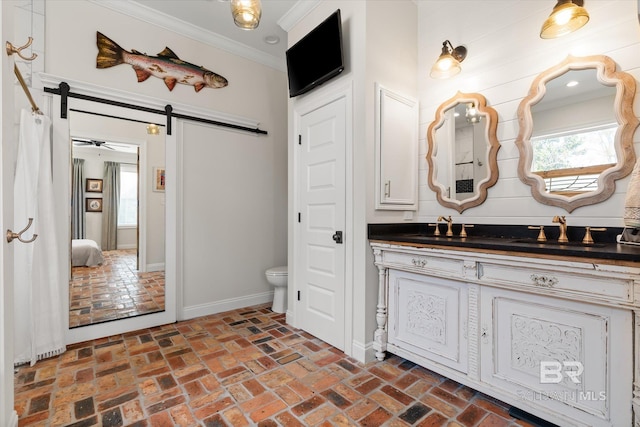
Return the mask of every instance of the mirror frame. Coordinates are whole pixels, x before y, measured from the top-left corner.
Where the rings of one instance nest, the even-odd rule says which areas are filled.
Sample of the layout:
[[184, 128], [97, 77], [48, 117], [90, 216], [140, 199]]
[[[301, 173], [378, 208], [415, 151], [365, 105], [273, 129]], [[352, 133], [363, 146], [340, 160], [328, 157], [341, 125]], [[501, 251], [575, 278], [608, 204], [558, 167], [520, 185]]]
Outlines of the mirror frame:
[[[570, 212], [581, 206], [599, 203], [609, 198], [615, 192], [615, 181], [628, 175], [633, 169], [636, 159], [633, 141], [633, 136], [639, 122], [632, 110], [636, 87], [635, 77], [625, 72], [616, 71], [617, 66], [612, 59], [604, 55], [597, 55], [582, 57], [576, 57], [569, 55], [564, 61], [540, 73], [533, 82], [527, 95], [520, 103], [517, 113], [520, 130], [515, 143], [519, 151], [518, 174], [521, 181], [530, 186], [533, 198], [542, 204], [560, 207]], [[545, 181], [539, 176], [531, 172], [533, 152], [530, 140], [534, 127], [531, 108], [542, 99], [546, 92], [546, 83], [551, 80], [571, 70], [581, 70], [596, 68], [598, 81], [605, 85], [616, 87], [614, 111], [618, 126], [615, 137], [614, 145], [618, 159], [617, 165], [605, 170], [600, 174], [598, 181], [598, 190], [574, 196], [568, 196], [545, 193]]]
[[[64, 317], [66, 331], [65, 338], [67, 345], [172, 323], [184, 314], [179, 311], [182, 285], [178, 276], [181, 267], [180, 258], [177, 254], [182, 246], [179, 237], [179, 211], [178, 194], [180, 169], [178, 164], [179, 140], [177, 135], [178, 131], [165, 135], [166, 200], [165, 209], [165, 311], [69, 329], [68, 316]], [[158, 114], [147, 111], [127, 109], [118, 103], [140, 105], [153, 110], [162, 110], [166, 104], [160, 100], [110, 88], [106, 89], [92, 84], [40, 73], [43, 84], [47, 87], [58, 87], [61, 82], [67, 82], [78, 97], [69, 97], [67, 101], [67, 110], [75, 109], [112, 116], [126, 116], [146, 123], [157, 122]], [[72, 162], [69, 120], [62, 117], [61, 96], [56, 94], [46, 94], [42, 109], [52, 119], [53, 141], [52, 161], [54, 166], [54, 196], [61, 200], [70, 200], [70, 170]], [[60, 235], [71, 236], [70, 223], [70, 204], [56, 204], [56, 216]], [[68, 240], [59, 238], [58, 250], [62, 255], [61, 262], [70, 264]], [[65, 284], [69, 283], [70, 267], [61, 269], [61, 279]], [[63, 300], [64, 314], [69, 312], [69, 298], [67, 292]], [[171, 117], [171, 128], [178, 129], [178, 120], [175, 115]], [[114, 103], [93, 102], [94, 97], [110, 100]]]
[[[486, 200], [488, 188], [492, 187], [498, 180], [497, 152], [501, 146], [497, 138], [497, 128], [498, 116], [496, 110], [487, 106], [485, 97], [478, 93], [467, 93], [457, 92], [454, 96], [440, 105], [436, 112], [435, 119], [430, 125], [427, 132], [428, 142], [428, 151], [426, 157], [428, 168], [428, 185], [436, 194], [437, 201], [444, 207], [455, 209], [460, 213], [467, 209], [480, 205]], [[473, 197], [458, 201], [444, 196], [446, 190], [442, 184], [437, 181], [437, 167], [434, 163], [433, 158], [437, 153], [437, 146], [435, 138], [436, 131], [443, 125], [446, 111], [461, 103], [468, 103], [473, 101], [477, 106], [478, 111], [486, 116], [486, 133], [488, 149], [488, 167], [489, 175], [478, 183], [475, 190], [477, 194]]]

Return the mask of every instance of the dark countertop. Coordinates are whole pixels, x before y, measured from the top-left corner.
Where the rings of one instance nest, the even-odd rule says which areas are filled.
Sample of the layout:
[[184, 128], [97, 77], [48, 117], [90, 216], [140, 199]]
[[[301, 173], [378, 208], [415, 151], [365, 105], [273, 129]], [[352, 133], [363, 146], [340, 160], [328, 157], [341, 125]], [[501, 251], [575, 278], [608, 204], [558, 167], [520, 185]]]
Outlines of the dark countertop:
[[368, 224], [368, 240], [444, 247], [454, 249], [468, 248], [478, 250], [516, 252], [521, 255], [530, 256], [534, 254], [560, 257], [598, 259], [613, 261], [632, 262], [640, 262], [640, 246], [622, 244], [616, 243], [616, 236], [622, 233], [623, 229], [619, 227], [609, 227], [603, 232], [591, 232], [595, 243], [591, 245], [581, 244], [585, 231], [584, 227], [567, 227], [568, 243], [562, 244], [557, 242], [559, 231], [556, 225], [543, 227], [548, 241], [540, 244], [536, 240], [539, 230], [529, 230], [526, 225], [494, 225], [474, 224], [472, 228], [465, 228], [469, 237], [463, 238], [459, 237], [461, 224], [453, 224], [454, 237], [445, 237], [446, 223], [440, 223], [441, 236], [434, 236], [434, 226], [423, 223], [394, 223], [392, 224]]

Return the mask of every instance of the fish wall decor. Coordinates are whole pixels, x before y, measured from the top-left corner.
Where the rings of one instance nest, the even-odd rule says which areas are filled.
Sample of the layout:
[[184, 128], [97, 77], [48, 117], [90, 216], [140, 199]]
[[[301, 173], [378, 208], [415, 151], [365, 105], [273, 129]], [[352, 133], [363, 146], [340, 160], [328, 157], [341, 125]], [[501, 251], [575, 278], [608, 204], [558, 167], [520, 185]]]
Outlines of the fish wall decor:
[[130, 52], [122, 48], [112, 40], [97, 31], [97, 45], [98, 49], [97, 62], [97, 68], [102, 69], [122, 64], [128, 64], [132, 66], [136, 74], [138, 82], [142, 82], [153, 76], [162, 79], [171, 92], [177, 83], [194, 86], [196, 93], [205, 87], [216, 88], [222, 88], [228, 85], [227, 79], [203, 67], [181, 60], [168, 46], [156, 56], [150, 56], [134, 50]]

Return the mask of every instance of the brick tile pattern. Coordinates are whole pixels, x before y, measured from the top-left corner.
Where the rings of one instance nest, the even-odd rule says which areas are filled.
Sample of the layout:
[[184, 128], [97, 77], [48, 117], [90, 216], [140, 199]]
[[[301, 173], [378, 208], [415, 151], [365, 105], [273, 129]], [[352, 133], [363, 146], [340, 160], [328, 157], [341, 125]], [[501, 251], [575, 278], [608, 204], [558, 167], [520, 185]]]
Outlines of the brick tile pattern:
[[15, 375], [15, 407], [19, 415], [19, 426], [150, 426], [224, 426], [231, 427], [264, 426], [302, 427], [307, 426], [390, 426], [527, 426], [527, 423], [510, 418], [507, 405], [391, 354], [385, 361], [361, 364], [320, 340], [285, 323], [285, 316], [271, 312], [268, 305], [259, 305], [210, 316], [72, 345], [63, 355], [38, 362], [34, 367], [22, 366]]
[[164, 288], [165, 284], [164, 271], [140, 273], [136, 268], [136, 249], [123, 250], [103, 251], [104, 261], [102, 265], [91, 267], [81, 266], [72, 268], [72, 274], [69, 293], [70, 304], [69, 315], [70, 327], [76, 327], [157, 312], [164, 310]]

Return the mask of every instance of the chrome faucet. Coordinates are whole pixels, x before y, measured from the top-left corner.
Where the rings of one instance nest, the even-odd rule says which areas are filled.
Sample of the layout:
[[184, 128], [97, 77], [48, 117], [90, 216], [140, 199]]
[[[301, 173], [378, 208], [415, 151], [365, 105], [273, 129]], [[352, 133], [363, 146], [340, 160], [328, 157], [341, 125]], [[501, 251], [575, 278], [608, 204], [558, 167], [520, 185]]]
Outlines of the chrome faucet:
[[554, 216], [552, 220], [553, 223], [558, 223], [559, 225], [560, 234], [558, 240], [559, 243], [564, 243], [568, 242], [567, 233], [566, 235], [567, 230], [567, 226], [565, 216]]
[[447, 223], [447, 231], [445, 235], [449, 237], [452, 236], [453, 236], [452, 227], [452, 220], [451, 216], [446, 217], [442, 216], [439, 216], [437, 219], [438, 223], [440, 221], [446, 221]]

